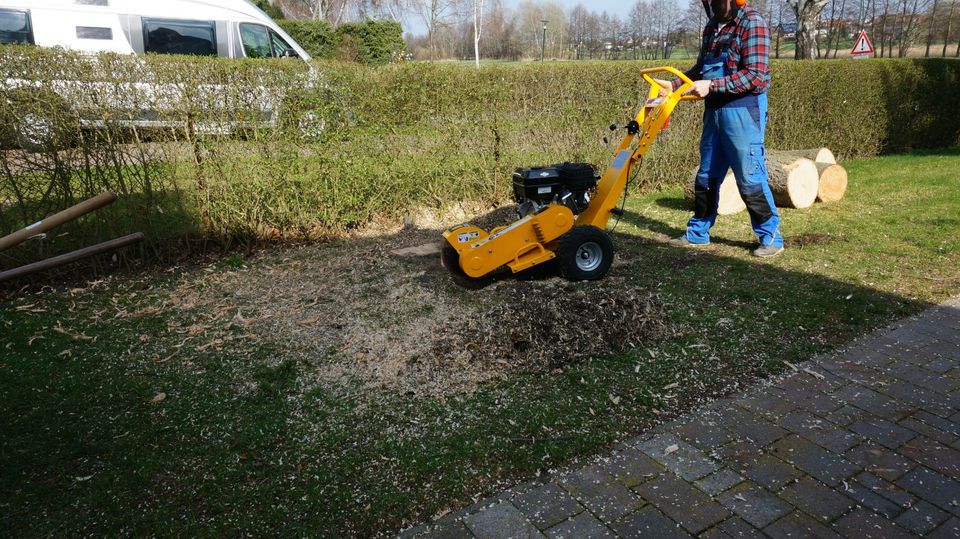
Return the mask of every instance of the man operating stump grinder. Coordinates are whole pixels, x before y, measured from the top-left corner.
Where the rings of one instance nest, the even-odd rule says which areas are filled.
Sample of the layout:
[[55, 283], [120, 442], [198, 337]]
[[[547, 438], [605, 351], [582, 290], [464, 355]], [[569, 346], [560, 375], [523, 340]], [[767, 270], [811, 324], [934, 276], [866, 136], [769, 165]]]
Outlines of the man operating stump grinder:
[[[767, 90], [770, 85], [769, 55], [770, 43], [769, 29], [761, 14], [742, 0], [704, 0], [704, 6], [710, 18], [704, 30], [697, 63], [685, 74], [696, 82], [690, 92], [704, 99], [705, 107], [700, 148], [701, 159], [695, 182], [695, 208], [684, 235], [669, 242], [672, 246], [689, 247], [710, 244], [709, 230], [717, 218], [720, 185], [729, 167], [733, 170], [739, 191], [747, 207], [753, 229], [760, 242], [752, 254], [762, 257], [774, 256], [784, 251], [784, 241], [779, 229], [780, 220], [769, 185], [765, 159], [764, 139], [767, 116]], [[666, 89], [675, 89], [681, 85], [679, 78], [672, 81], [656, 81]]]

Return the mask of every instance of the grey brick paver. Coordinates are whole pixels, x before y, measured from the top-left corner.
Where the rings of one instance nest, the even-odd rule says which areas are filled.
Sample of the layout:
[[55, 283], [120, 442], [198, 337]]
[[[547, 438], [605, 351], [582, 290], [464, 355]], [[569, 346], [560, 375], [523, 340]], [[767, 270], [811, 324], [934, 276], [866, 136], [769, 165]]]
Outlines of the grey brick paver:
[[616, 453], [601, 467], [618, 481], [628, 487], [632, 487], [660, 474], [664, 469], [661, 465], [637, 449], [632, 447]]
[[693, 537], [675, 522], [671, 520], [651, 505], [649, 505], [637, 511], [628, 515], [611, 524], [611, 528], [622, 537], [660, 539], [680, 539]]
[[801, 539], [805, 538], [828, 539], [840, 538], [841, 536], [834, 531], [819, 523], [808, 516], [798, 512], [793, 512], [763, 529], [765, 534], [774, 539]]
[[612, 521], [643, 506], [643, 501], [632, 493], [627, 487], [617, 481], [608, 473], [598, 466], [594, 465], [584, 469], [561, 481], [561, 485], [575, 498], [596, 515], [606, 522]]
[[[892, 519], [903, 512], [905, 508], [901, 505], [886, 497], [880, 494], [877, 489], [871, 488], [858, 481], [852, 481], [841, 491], [859, 504], [890, 519]], [[911, 500], [912, 496], [907, 495]]]
[[927, 537], [933, 539], [955, 539], [960, 536], [960, 519], [956, 518], [952, 518], [927, 535]]
[[854, 504], [852, 500], [834, 490], [823, 485], [811, 478], [807, 477], [784, 488], [778, 495], [807, 514], [822, 522], [829, 522], [850, 510]]
[[901, 526], [919, 535], [927, 534], [949, 518], [951, 516], [932, 505], [922, 500], [896, 518], [895, 522]]
[[719, 424], [734, 434], [737, 438], [750, 441], [759, 446], [765, 446], [781, 438], [790, 432], [750, 413], [740, 408], [729, 408], [718, 421]]
[[908, 403], [917, 408], [926, 410], [940, 416], [948, 416], [952, 413], [951, 402], [951, 398], [947, 395], [941, 394], [918, 387], [908, 382], [898, 380], [882, 388], [882, 393], [905, 403]]
[[719, 537], [742, 539], [759, 539], [765, 537], [764, 534], [739, 517], [734, 516], [722, 522], [714, 528], [719, 533], [723, 533]]
[[828, 421], [806, 412], [795, 412], [782, 417], [778, 424], [786, 428], [808, 440], [836, 453], [842, 453], [855, 445], [859, 442], [859, 437], [845, 430], [836, 427]]
[[540, 487], [519, 495], [512, 499], [512, 503], [536, 526], [542, 530], [550, 527], [574, 515], [583, 511], [583, 507], [574, 500], [566, 491], [556, 484], [548, 483]]
[[912, 415], [917, 419], [942, 430], [950, 434], [960, 437], [960, 412], [947, 419], [941, 417], [922, 410], [921, 410]]
[[950, 445], [957, 441], [960, 437], [954, 435], [928, 423], [922, 421], [914, 415], [903, 419], [899, 423], [899, 425], [944, 444]]
[[464, 517], [463, 521], [469, 529], [478, 539], [543, 538], [543, 536], [524, 516], [520, 511], [508, 502], [502, 502], [491, 507], [485, 508], [478, 512]]
[[857, 467], [842, 457], [828, 451], [796, 435], [791, 435], [775, 443], [771, 448], [776, 456], [793, 465], [826, 484], [833, 487], [840, 485], [843, 480], [853, 475], [858, 471]]
[[734, 443], [715, 450], [715, 455], [722, 460], [732, 469], [771, 491], [777, 491], [783, 486], [799, 478], [803, 475], [798, 469], [778, 458], [763, 452], [752, 443], [743, 441]]
[[590, 539], [613, 538], [615, 537], [614, 533], [609, 529], [599, 520], [591, 514], [584, 512], [549, 529], [545, 532], [547, 537], [551, 539]]
[[897, 421], [914, 411], [916, 407], [898, 401], [871, 389], [858, 384], [850, 384], [833, 394], [843, 402], [864, 410], [878, 417], [892, 421]]
[[695, 484], [698, 488], [706, 493], [714, 496], [722, 492], [727, 489], [736, 485], [745, 479], [730, 469], [721, 469], [714, 473], [695, 482]]
[[865, 471], [858, 474], [855, 478], [856, 481], [900, 506], [904, 508], [909, 507], [915, 503], [916, 499], [913, 495], [896, 484], [885, 480], [870, 473]]
[[786, 399], [783, 391], [775, 387], [762, 387], [748, 395], [735, 400], [736, 405], [755, 414], [764, 416], [768, 419], [774, 420], [796, 409], [797, 405], [790, 400]]
[[842, 426], [847, 426], [860, 419], [869, 416], [869, 413], [859, 408], [848, 404], [845, 404], [836, 410], [826, 414], [824, 417], [833, 423]]
[[938, 473], [919, 466], [896, 482], [896, 485], [935, 505], [944, 510], [960, 516], [960, 483]]
[[960, 451], [925, 437], [919, 436], [905, 444], [899, 449], [900, 453], [931, 469], [941, 473], [953, 479], [960, 479]]
[[645, 499], [649, 501], [658, 509], [692, 533], [699, 533], [727, 517], [729, 513], [724, 507], [713, 501], [707, 495], [676, 477], [665, 473], [662, 477], [639, 485], [635, 490]]
[[726, 491], [717, 497], [722, 504], [735, 512], [746, 521], [757, 528], [762, 528], [792, 511], [793, 507], [782, 499], [770, 493], [758, 485], [745, 483]]
[[799, 369], [771, 379], [741, 394], [723, 398], [617, 446], [611, 455], [545, 484], [526, 484], [401, 534], [403, 538], [540, 537], [690, 537], [692, 533], [702, 538], [769, 537], [960, 537], [960, 297], [889, 328], [858, 339], [843, 349], [811, 359]]
[[812, 389], [807, 381], [799, 376], [795, 376], [780, 386], [785, 397], [797, 405], [798, 409], [818, 414], [823, 416], [837, 410], [843, 406], [842, 402], [831, 394]]
[[897, 453], [871, 441], [865, 442], [849, 450], [843, 455], [850, 461], [868, 471], [888, 481], [894, 481], [916, 466], [915, 462]]
[[862, 508], [854, 511], [835, 522], [833, 528], [845, 537], [868, 539], [905, 539], [915, 537], [911, 533], [879, 515]]
[[889, 366], [885, 367], [885, 372], [891, 376], [904, 381], [908, 382], [925, 389], [938, 392], [943, 394], [947, 394], [960, 386], [960, 381], [911, 365], [896, 363]]
[[707, 450], [724, 445], [733, 440], [733, 435], [726, 430], [721, 428], [711, 421], [691, 421], [676, 430], [676, 435], [683, 440], [702, 450]]
[[937, 357], [924, 365], [924, 368], [940, 374], [944, 374], [954, 368], [957, 367], [959, 362], [954, 358]]
[[667, 433], [653, 438], [642, 443], [636, 447], [685, 480], [692, 481], [703, 477], [719, 469], [720, 465], [696, 448], [679, 439], [671, 433]]
[[890, 449], [895, 449], [917, 436], [917, 433], [884, 419], [875, 417], [863, 420], [859, 420], [850, 425], [851, 430], [861, 435]]

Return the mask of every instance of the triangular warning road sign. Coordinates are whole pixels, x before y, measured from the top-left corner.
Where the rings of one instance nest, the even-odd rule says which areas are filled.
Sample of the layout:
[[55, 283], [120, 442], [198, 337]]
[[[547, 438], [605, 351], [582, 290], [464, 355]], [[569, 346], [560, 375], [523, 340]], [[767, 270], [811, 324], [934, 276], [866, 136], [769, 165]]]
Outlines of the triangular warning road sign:
[[855, 43], [850, 53], [855, 56], [858, 55], [870, 54], [874, 53], [874, 49], [864, 30], [861, 30]]

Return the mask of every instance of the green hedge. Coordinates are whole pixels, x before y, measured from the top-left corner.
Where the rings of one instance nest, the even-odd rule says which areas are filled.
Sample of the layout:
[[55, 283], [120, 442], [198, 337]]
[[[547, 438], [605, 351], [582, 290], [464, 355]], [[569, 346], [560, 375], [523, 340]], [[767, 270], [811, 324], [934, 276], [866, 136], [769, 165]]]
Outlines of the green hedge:
[[280, 19], [275, 22], [285, 31], [312, 56], [317, 59], [329, 59], [334, 57], [339, 40], [332, 26], [324, 20], [294, 20]]
[[[189, 251], [197, 237], [229, 242], [326, 235], [364, 224], [376, 214], [397, 215], [414, 206], [443, 207], [461, 200], [492, 201], [508, 198], [513, 168], [575, 159], [606, 165], [612, 148], [601, 142], [611, 122], [623, 123], [634, 115], [642, 89], [637, 72], [649, 62], [506, 64], [476, 68], [455, 64], [392, 64], [375, 68], [353, 63], [316, 62], [310, 70], [301, 62], [102, 55], [93, 66], [87, 57], [64, 51], [13, 47], [0, 51], [0, 63], [9, 77], [0, 83], [0, 140], [7, 148], [20, 142], [17, 126], [42, 118], [52, 119], [49, 139], [34, 152], [7, 151], [0, 177], [0, 235], [108, 188], [124, 195], [114, 207], [61, 229], [70, 234], [5, 252], [0, 266], [10, 266], [70, 248], [142, 229], [152, 239], [134, 255], [152, 257]], [[770, 148], [830, 147], [840, 159], [960, 144], [960, 62], [951, 59], [774, 62], [768, 140]], [[696, 164], [702, 104], [684, 102], [638, 172], [640, 189], [686, 179]], [[160, 130], [133, 129], [121, 119], [159, 106], [170, 126]], [[257, 108], [265, 96], [271, 97], [275, 122]], [[211, 126], [233, 127], [233, 137], [211, 134]], [[150, 80], [159, 91], [129, 81]], [[19, 79], [31, 79], [29, 88], [12, 83]], [[62, 84], [62, 80], [81, 80], [84, 84]], [[101, 128], [84, 129], [94, 119]]]
[[349, 23], [340, 25], [335, 28], [325, 21], [309, 20], [278, 20], [278, 24], [316, 59], [334, 59], [372, 64], [383, 64], [401, 58], [405, 48], [401, 26], [397, 21], [379, 20], [367, 20], [361, 23]]

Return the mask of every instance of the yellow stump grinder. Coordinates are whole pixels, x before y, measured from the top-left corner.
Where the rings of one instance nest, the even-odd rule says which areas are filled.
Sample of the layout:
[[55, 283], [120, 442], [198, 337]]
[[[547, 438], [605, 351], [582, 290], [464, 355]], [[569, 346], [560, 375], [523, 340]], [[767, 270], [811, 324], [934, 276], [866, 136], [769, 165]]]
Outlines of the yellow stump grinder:
[[[620, 214], [617, 203], [624, 194], [632, 167], [640, 162], [655, 139], [664, 128], [679, 101], [697, 99], [684, 93], [692, 87], [692, 81], [675, 68], [666, 66], [642, 70], [641, 75], [650, 86], [646, 102], [632, 121], [623, 126], [612, 125], [610, 129], [624, 128], [626, 132], [613, 154], [613, 160], [601, 177], [596, 176], [592, 165], [585, 163], [563, 163], [551, 166], [517, 169], [512, 177], [519, 219], [510, 224], [494, 228], [488, 232], [479, 227], [466, 224], [453, 226], [445, 230], [441, 262], [454, 276], [480, 280], [505, 265], [516, 273], [555, 259], [561, 275], [573, 281], [601, 279], [607, 272], [613, 260], [613, 244], [605, 230], [611, 214]], [[660, 97], [661, 88], [650, 75], [665, 72], [678, 77], [683, 83], [675, 90]]]

